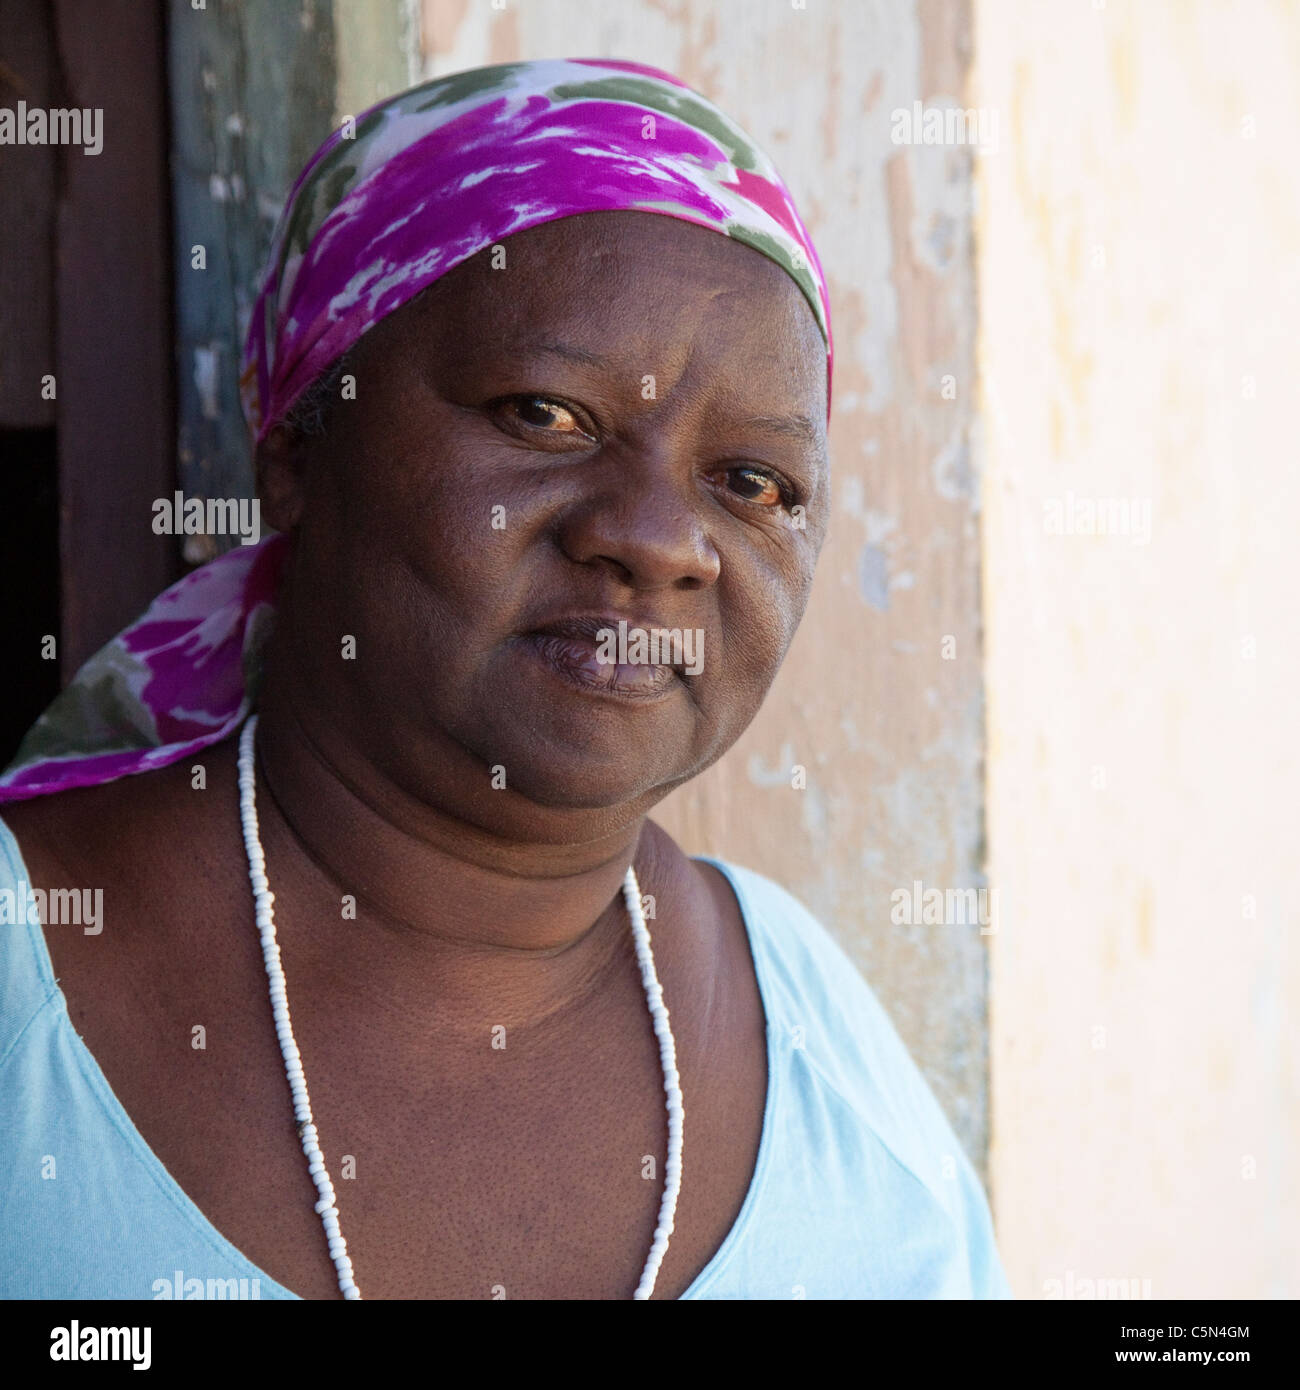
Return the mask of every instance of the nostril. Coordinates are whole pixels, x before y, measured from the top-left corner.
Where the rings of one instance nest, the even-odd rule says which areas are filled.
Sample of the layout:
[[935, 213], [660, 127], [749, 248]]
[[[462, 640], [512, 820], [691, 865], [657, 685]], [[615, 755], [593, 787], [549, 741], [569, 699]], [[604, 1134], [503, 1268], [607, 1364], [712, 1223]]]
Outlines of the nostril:
[[592, 557], [587, 563], [605, 568], [611, 571], [621, 584], [632, 587], [634, 583], [634, 576], [632, 570], [621, 561], [612, 556], [599, 554]]

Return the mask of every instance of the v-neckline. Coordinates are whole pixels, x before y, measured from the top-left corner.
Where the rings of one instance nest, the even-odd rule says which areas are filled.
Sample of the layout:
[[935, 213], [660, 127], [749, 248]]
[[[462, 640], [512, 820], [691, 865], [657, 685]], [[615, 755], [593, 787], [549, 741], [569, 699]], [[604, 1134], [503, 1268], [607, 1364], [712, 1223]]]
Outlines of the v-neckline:
[[[28, 923], [48, 997], [54, 997], [72, 1035], [74, 1053], [114, 1124], [135, 1150], [137, 1158], [201, 1236], [217, 1246], [240, 1272], [239, 1277], [260, 1280], [259, 1289], [269, 1289], [273, 1298], [307, 1301], [269, 1275], [227, 1239], [179, 1184], [142, 1135], [113, 1090], [93, 1053], [71, 1022], [67, 1000], [55, 976], [52, 959], [40, 922]], [[765, 1180], [773, 1146], [774, 1115], [778, 1098], [780, 1081], [767, 956], [755, 930], [753, 906], [730, 864], [709, 856], [695, 856], [696, 861], [711, 865], [724, 876], [736, 898], [745, 929], [764, 1016], [766, 1048], [766, 1092], [758, 1152], [747, 1190], [736, 1219], [712, 1257], [676, 1301], [691, 1300], [719, 1274], [749, 1227]], [[14, 832], [0, 816], [0, 825], [10, 840], [22, 883], [30, 881], [25, 860]]]

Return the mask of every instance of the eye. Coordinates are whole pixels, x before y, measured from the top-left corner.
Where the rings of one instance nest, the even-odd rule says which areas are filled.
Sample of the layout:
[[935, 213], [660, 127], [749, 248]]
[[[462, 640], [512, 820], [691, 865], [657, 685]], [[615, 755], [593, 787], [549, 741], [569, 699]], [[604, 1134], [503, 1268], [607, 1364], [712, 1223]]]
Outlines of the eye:
[[595, 439], [594, 429], [589, 429], [576, 410], [555, 399], [537, 395], [519, 395], [500, 398], [489, 403], [489, 408], [503, 416], [518, 431], [520, 426], [529, 431], [535, 431], [561, 438], [565, 437]]
[[730, 489], [745, 500], [759, 506], [770, 508], [780, 505], [789, 506], [794, 502], [793, 490], [779, 476], [764, 469], [747, 466], [727, 469], [726, 476]]

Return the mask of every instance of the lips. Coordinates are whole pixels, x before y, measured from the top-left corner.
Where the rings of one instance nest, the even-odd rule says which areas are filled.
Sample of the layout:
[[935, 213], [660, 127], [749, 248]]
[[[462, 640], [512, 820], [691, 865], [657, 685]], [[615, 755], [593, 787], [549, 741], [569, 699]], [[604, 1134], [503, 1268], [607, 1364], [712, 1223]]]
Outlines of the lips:
[[[638, 664], [601, 661], [599, 656], [602, 640], [608, 642], [608, 633], [618, 633], [620, 618], [607, 616], [577, 615], [552, 622], [525, 634], [520, 639], [542, 662], [563, 679], [593, 693], [633, 699], [655, 699], [669, 692], [680, 680], [678, 668], [671, 664]], [[622, 618], [628, 628], [649, 625]]]

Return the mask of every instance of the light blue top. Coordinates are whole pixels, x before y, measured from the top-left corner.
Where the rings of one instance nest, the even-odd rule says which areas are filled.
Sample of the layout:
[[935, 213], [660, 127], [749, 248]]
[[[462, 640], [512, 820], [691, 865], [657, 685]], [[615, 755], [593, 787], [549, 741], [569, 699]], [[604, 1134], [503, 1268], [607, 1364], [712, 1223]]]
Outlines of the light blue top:
[[[682, 1296], [687, 1299], [1009, 1298], [982, 1188], [945, 1117], [877, 1000], [838, 945], [797, 900], [758, 873], [710, 859], [728, 878], [741, 904], [766, 1016], [769, 1084], [757, 1165], [739, 1216], [717, 1253]], [[0, 819], [0, 1128], [0, 1297], [111, 1299], [226, 1297], [296, 1298], [226, 1240], [169, 1174], [134, 1126], [71, 1022], [39, 924], [14, 925], [3, 893], [30, 882], [14, 836]]]

